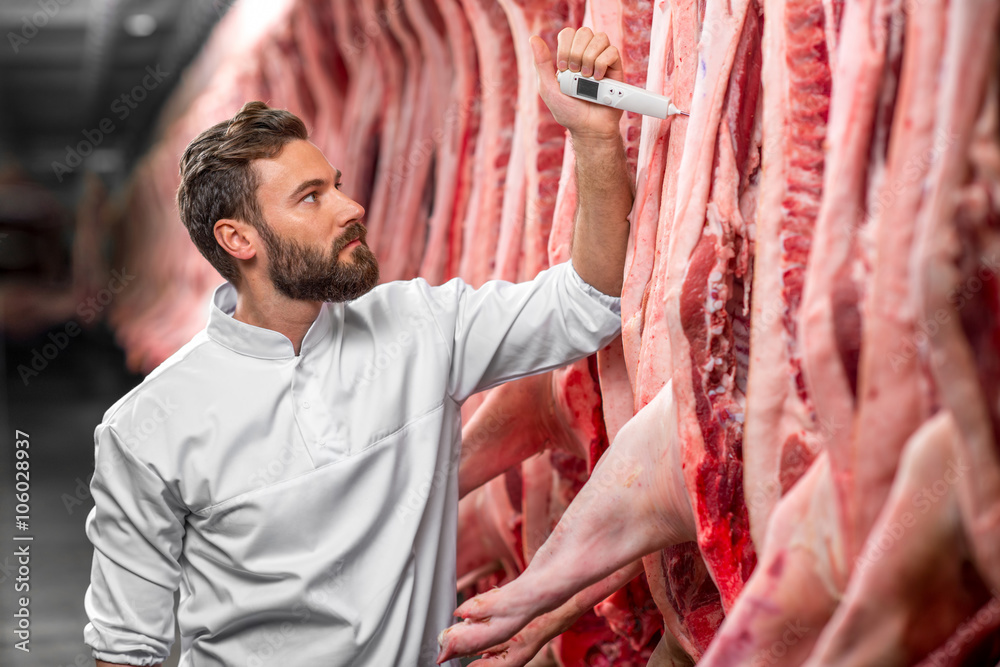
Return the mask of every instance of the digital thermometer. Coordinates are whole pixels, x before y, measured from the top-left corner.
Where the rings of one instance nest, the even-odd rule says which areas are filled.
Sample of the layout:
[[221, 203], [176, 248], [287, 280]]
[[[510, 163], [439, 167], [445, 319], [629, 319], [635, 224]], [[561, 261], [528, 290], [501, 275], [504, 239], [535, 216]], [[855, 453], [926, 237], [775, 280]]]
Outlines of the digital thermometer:
[[668, 98], [628, 84], [606, 78], [599, 81], [568, 70], [558, 71], [557, 78], [562, 92], [575, 98], [636, 113], [664, 119], [671, 115], [689, 115], [676, 107]]

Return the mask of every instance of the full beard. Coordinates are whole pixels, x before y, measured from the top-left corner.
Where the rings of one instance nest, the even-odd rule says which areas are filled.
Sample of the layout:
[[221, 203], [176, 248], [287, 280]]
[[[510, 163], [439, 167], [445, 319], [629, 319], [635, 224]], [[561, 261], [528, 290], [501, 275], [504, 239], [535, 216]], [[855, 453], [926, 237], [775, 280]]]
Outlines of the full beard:
[[[366, 230], [360, 223], [353, 223], [335, 240], [330, 254], [326, 255], [319, 249], [304, 246], [296, 241], [278, 238], [270, 228], [261, 233], [269, 258], [269, 276], [276, 289], [288, 298], [299, 300], [327, 302], [343, 302], [353, 300], [367, 293], [379, 282], [379, 268], [377, 259], [365, 243]], [[361, 244], [351, 250], [352, 262], [341, 261], [339, 257], [342, 250], [354, 240], [360, 240]]]

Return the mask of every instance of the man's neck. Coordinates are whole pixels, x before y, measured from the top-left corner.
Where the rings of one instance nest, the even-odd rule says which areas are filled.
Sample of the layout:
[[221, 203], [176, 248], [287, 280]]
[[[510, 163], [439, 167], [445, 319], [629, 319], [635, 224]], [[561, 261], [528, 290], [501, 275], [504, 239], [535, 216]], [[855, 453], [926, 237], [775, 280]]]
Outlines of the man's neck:
[[272, 289], [255, 289], [245, 282], [237, 291], [237, 304], [232, 318], [251, 325], [276, 331], [284, 335], [292, 343], [296, 356], [299, 354], [304, 336], [318, 315], [322, 306], [322, 302], [293, 300]]

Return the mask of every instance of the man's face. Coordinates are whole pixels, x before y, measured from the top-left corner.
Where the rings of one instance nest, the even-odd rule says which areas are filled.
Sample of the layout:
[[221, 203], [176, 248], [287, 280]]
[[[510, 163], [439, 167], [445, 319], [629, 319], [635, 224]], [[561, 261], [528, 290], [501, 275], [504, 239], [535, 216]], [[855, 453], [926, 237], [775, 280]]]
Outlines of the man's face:
[[277, 158], [254, 161], [259, 178], [258, 197], [265, 221], [259, 232], [265, 247], [269, 276], [276, 289], [287, 297], [300, 300], [341, 302], [357, 298], [371, 290], [378, 283], [379, 273], [377, 260], [366, 244], [366, 230], [360, 221], [364, 214], [364, 208], [339, 191], [340, 172], [331, 166], [317, 147], [307, 141], [296, 140], [286, 144]]

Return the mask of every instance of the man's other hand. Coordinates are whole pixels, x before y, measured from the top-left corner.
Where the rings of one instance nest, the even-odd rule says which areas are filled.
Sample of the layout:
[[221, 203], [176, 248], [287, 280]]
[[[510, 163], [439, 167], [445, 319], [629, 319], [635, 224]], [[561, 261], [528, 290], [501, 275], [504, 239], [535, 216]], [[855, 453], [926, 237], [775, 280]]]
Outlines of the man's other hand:
[[557, 61], [553, 63], [550, 49], [540, 37], [532, 35], [530, 42], [535, 62], [540, 95], [557, 121], [571, 132], [575, 138], [612, 138], [618, 136], [621, 110], [577, 99], [561, 92], [556, 77], [556, 65], [560, 71], [568, 69], [599, 80], [606, 78], [624, 82], [623, 65], [616, 47], [612, 46], [606, 34], [602, 32], [595, 33], [590, 29], [585, 27], [578, 29], [568, 27], [558, 32]]

